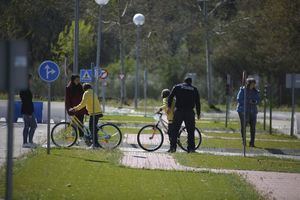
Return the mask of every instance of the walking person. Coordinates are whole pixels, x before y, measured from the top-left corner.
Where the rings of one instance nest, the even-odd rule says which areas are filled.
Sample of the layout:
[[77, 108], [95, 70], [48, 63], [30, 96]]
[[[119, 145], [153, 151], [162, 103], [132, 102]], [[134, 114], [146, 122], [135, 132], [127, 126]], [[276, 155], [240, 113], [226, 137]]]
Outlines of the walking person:
[[[244, 128], [246, 128], [248, 123], [249, 123], [250, 127], [250, 141], [249, 146], [251, 147], [255, 147], [255, 139], [256, 129], [257, 115], [258, 111], [257, 106], [259, 103], [260, 99], [259, 95], [259, 91], [256, 88], [256, 82], [254, 78], [248, 78], [246, 81], [246, 101], [244, 101], [244, 97], [245, 87], [241, 87], [237, 95], [237, 99], [238, 103], [237, 107], [237, 111], [239, 115], [241, 127], [241, 133], [243, 141], [245, 141], [243, 137], [244, 135]], [[246, 127], [244, 127], [244, 112], [246, 112]], [[245, 111], [245, 107], [244, 102], [246, 102], [246, 109]]]
[[[78, 75], [72, 75], [70, 81], [66, 87], [65, 100], [65, 107], [67, 112], [70, 116], [75, 114], [75, 115], [83, 125], [84, 118], [84, 114], [85, 116], [87, 114], [87, 110], [84, 108], [75, 113], [68, 111], [72, 108], [76, 106], [81, 102], [83, 95], [84, 92], [83, 87], [80, 82], [80, 76]], [[79, 136], [81, 139], [84, 135], [84, 134], [80, 128], [79, 130]]]
[[30, 88], [32, 84], [32, 76], [30, 73], [28, 76], [28, 88], [25, 90], [21, 90], [19, 94], [21, 101], [21, 113], [23, 116], [24, 123], [23, 136], [23, 143], [22, 147], [25, 148], [35, 148], [38, 146], [33, 141], [34, 134], [37, 127], [37, 125], [34, 113], [34, 107], [32, 99], [33, 99], [33, 96]]
[[189, 77], [185, 78], [183, 83], [174, 86], [168, 99], [168, 112], [170, 112], [172, 104], [174, 97], [176, 100], [175, 105], [175, 109], [173, 122], [172, 129], [170, 133], [171, 137], [171, 141], [170, 148], [168, 152], [172, 153], [176, 152], [177, 144], [177, 140], [180, 127], [184, 121], [188, 134], [188, 153], [192, 153], [195, 152], [195, 141], [194, 137], [195, 125], [195, 115], [194, 108], [196, 107], [197, 118], [200, 119], [200, 115], [201, 109], [200, 100], [199, 96], [198, 89], [192, 85], [192, 79]]
[[98, 136], [97, 131], [98, 133], [97, 126], [98, 122], [101, 117], [103, 117], [102, 111], [101, 109], [100, 102], [97, 95], [94, 92], [91, 85], [87, 83], [86, 82], [83, 86], [84, 92], [83, 97], [80, 103], [74, 107], [69, 110], [71, 112], [77, 112], [83, 109], [84, 108], [86, 108], [88, 113], [90, 117], [89, 122], [89, 128], [91, 132], [94, 135], [95, 141], [92, 143], [96, 145], [94, 147], [92, 144], [91, 148], [99, 148], [101, 147], [98, 140]]

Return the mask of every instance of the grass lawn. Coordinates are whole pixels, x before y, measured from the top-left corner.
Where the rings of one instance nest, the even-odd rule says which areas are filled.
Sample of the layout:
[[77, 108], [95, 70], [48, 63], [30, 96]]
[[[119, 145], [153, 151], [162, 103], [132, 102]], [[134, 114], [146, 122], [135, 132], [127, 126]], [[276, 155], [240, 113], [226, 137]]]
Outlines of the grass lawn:
[[[69, 150], [63, 150], [57, 149], [52, 151], [51, 155], [46, 155], [45, 150], [38, 150], [28, 158], [18, 161], [14, 170], [14, 199], [119, 199], [212, 199], [262, 199], [250, 185], [236, 175], [205, 173], [147, 170], [131, 169], [119, 166], [117, 162], [121, 153], [115, 152], [111, 153], [103, 151]], [[4, 179], [2, 170], [0, 182], [0, 196], [3, 197], [4, 193]]]
[[187, 166], [198, 167], [210, 168], [223, 169], [232, 169], [253, 170], [268, 171], [285, 172], [289, 172], [300, 173], [300, 161], [298, 160], [283, 159], [266, 157], [249, 157], [243, 158], [245, 157], [231, 156], [220, 156], [205, 154], [188, 154], [176, 153], [174, 156], [177, 160], [180, 163]]
[[[124, 125], [130, 125], [130, 124], [142, 126], [148, 124], [156, 123], [155, 122], [155, 120], [151, 117], [134, 116], [116, 115], [105, 115], [101, 120], [119, 124]], [[240, 123], [237, 121], [230, 121], [227, 128], [226, 129], [223, 121], [216, 121], [206, 120], [200, 119], [202, 120], [196, 121], [196, 126], [201, 129], [205, 129], [230, 131], [234, 131], [238, 132], [240, 129]], [[263, 132], [268, 132], [263, 130], [263, 126], [261, 123], [257, 123], [257, 130]]]
[[[241, 149], [243, 148], [242, 144], [242, 140], [233, 140], [217, 139], [203, 138], [202, 142], [201, 147], [220, 148], [232, 148]], [[256, 140], [255, 143], [256, 148], [269, 149], [296, 149], [300, 150], [300, 142], [290, 141], [291, 142], [271, 141], [262, 141]], [[247, 144], [248, 146], [249, 138], [251, 137], [247, 137]]]

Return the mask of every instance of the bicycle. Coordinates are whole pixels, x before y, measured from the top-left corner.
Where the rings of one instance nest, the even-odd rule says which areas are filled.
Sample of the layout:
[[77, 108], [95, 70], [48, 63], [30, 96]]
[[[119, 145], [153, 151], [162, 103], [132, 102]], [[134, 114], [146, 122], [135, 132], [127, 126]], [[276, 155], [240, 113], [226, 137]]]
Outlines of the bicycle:
[[[93, 142], [93, 137], [91, 132], [88, 127], [83, 124], [79, 120], [76, 116], [71, 116], [70, 122], [61, 122], [57, 124], [52, 128], [51, 135], [51, 139], [54, 144], [58, 147], [71, 147], [77, 143], [78, 138], [78, 134], [79, 128], [84, 134], [83, 138], [87, 146], [90, 146]], [[98, 141], [101, 147], [105, 149], [113, 149], [119, 146], [122, 140], [122, 134], [120, 130], [116, 125], [110, 123], [106, 123], [97, 126], [98, 134]]]
[[[154, 118], [157, 122], [153, 125], [147, 125], [141, 128], [137, 135], [137, 137], [138, 145], [143, 149], [150, 152], [158, 150], [163, 144], [164, 140], [164, 133], [166, 134], [168, 130], [168, 123], [163, 119], [162, 118], [163, 114], [159, 111], [154, 117]], [[187, 132], [186, 127], [182, 126], [179, 131], [179, 134], [177, 142], [178, 146], [185, 151], [188, 151], [187, 147], [188, 145], [187, 141], [187, 137], [188, 133]], [[199, 129], [195, 127], [195, 149], [197, 149], [200, 147], [202, 140], [201, 133]], [[159, 127], [161, 125], [162, 129]]]

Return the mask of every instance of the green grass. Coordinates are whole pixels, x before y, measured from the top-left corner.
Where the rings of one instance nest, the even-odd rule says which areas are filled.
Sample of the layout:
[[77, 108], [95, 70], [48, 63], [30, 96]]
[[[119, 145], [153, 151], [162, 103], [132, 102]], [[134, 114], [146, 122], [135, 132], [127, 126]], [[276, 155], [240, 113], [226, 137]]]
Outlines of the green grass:
[[[116, 162], [120, 154], [101, 151], [69, 150], [57, 150], [52, 150], [51, 155], [46, 155], [44, 150], [39, 150], [28, 158], [17, 162], [14, 171], [14, 199], [82, 199], [173, 199], [262, 199], [250, 185], [236, 175], [224, 174], [185, 172], [131, 169], [118, 166]], [[3, 174], [1, 174], [0, 185], [0, 196], [3, 197], [4, 189]]]
[[[155, 123], [155, 120], [151, 117], [134, 116], [118, 115], [105, 115], [102, 119], [103, 121], [107, 121], [124, 125], [128, 124], [132, 124], [142, 126], [151, 123]], [[215, 130], [234, 131], [238, 132], [240, 129], [240, 123], [237, 121], [230, 121], [227, 128], [225, 128], [225, 125], [223, 121], [216, 121], [204, 120], [200, 119], [202, 120], [196, 121], [196, 126], [201, 129]], [[257, 123], [257, 130], [263, 132], [267, 133], [267, 131], [263, 131], [263, 126], [261, 123]]]
[[[233, 140], [217, 139], [203, 138], [203, 140], [201, 146], [201, 147], [220, 148], [229, 148], [242, 149], [242, 140]], [[300, 150], [300, 142], [296, 142], [290, 141], [291, 142], [271, 141], [262, 141], [256, 140], [255, 143], [256, 148], [259, 149], [259, 148], [264, 149], [296, 149]], [[248, 143], [249, 141], [249, 136], [247, 139]]]
[[[267, 139], [286, 140], [300, 142], [300, 140], [296, 140], [298, 139], [296, 137], [292, 137], [288, 135], [280, 134], [271, 134], [261, 133], [257, 133], [256, 136], [257, 139]], [[240, 138], [241, 137], [240, 133], [217, 133], [205, 132], [204, 134], [208, 136], [217, 137], [215, 138], [220, 137], [236, 138]], [[250, 137], [250, 135], [251, 134], [247, 133], [247, 137]]]
[[268, 171], [285, 172], [289, 172], [300, 173], [300, 161], [296, 160], [284, 159], [265, 157], [249, 157], [243, 158], [245, 157], [231, 156], [220, 156], [205, 154], [184, 154], [176, 153], [174, 156], [180, 164], [193, 167], [197, 167], [223, 169], [230, 169], [251, 170]]

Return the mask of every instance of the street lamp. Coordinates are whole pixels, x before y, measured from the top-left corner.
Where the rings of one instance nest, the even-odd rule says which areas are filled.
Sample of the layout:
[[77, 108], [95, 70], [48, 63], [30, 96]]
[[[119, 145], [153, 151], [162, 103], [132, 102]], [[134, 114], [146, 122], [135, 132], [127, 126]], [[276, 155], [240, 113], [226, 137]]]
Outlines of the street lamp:
[[143, 14], [142, 14], [139, 13], [134, 15], [133, 20], [134, 23], [137, 27], [137, 32], [136, 49], [136, 66], [135, 83], [135, 91], [134, 102], [135, 110], [138, 106], [138, 102], [139, 92], [138, 86], [139, 88], [139, 77], [140, 59], [140, 33], [141, 27], [144, 23], [145, 22], [145, 18]]
[[[100, 4], [99, 13], [98, 31], [97, 42], [97, 50], [96, 61], [96, 65], [97, 71], [100, 67], [101, 49], [101, 44], [102, 20], [102, 13], [101, 11], [103, 6], [107, 4], [110, 1], [108, 0], [95, 0], [95, 1], [99, 6]], [[105, 112], [105, 85], [103, 80], [101, 86], [102, 98], [102, 102], [103, 112]], [[98, 98], [98, 77], [96, 77], [96, 92]]]

